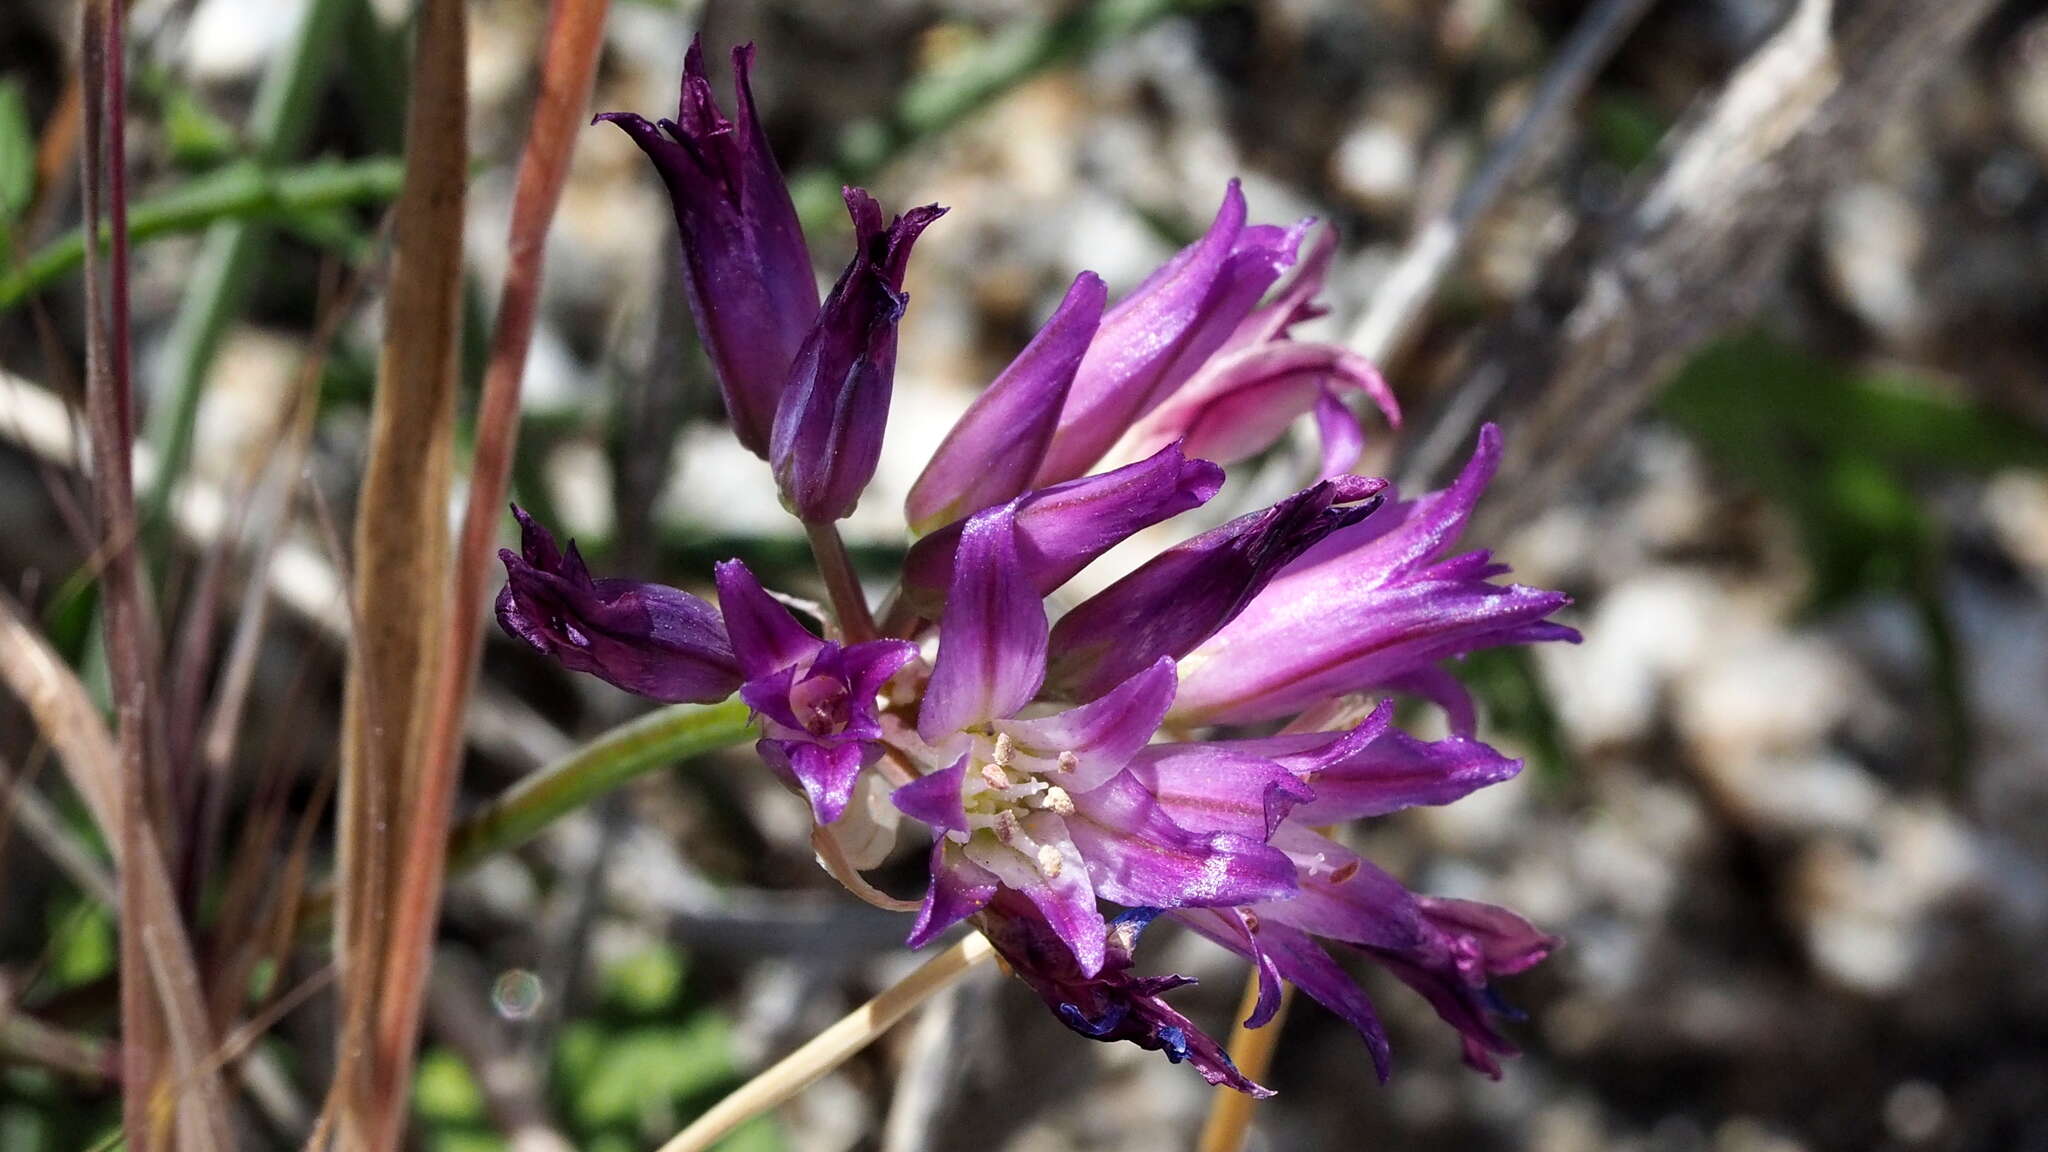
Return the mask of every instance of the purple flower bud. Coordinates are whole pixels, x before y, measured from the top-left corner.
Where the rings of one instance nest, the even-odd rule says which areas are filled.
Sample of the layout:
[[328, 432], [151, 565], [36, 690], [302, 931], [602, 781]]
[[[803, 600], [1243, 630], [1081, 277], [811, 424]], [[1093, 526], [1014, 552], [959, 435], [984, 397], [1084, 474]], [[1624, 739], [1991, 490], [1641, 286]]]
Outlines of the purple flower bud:
[[1247, 723], [1287, 716], [1332, 697], [1382, 688], [1425, 689], [1443, 699], [1446, 686], [1429, 675], [1440, 661], [1484, 648], [1545, 640], [1576, 640], [1577, 632], [1547, 619], [1570, 601], [1563, 593], [1490, 582], [1504, 570], [1481, 551], [1445, 558], [1498, 463], [1500, 434], [1491, 424], [1483, 430], [1473, 459], [1450, 489], [1389, 507], [1365, 522], [1332, 534], [1278, 575], [1248, 607], [1182, 660], [1181, 692], [1174, 715], [1192, 723]]
[[1168, 550], [1067, 614], [1052, 631], [1050, 681], [1073, 698], [1088, 699], [1162, 657], [1176, 657], [1195, 648], [1237, 616], [1280, 570], [1331, 533], [1366, 518], [1378, 504], [1370, 499], [1386, 485], [1382, 480], [1346, 476], [1321, 482], [1264, 510], [1240, 518]]
[[633, 113], [609, 113], [597, 117], [622, 127], [654, 162], [670, 195], [682, 245], [689, 302], [719, 383], [736, 438], [756, 454], [766, 456], [775, 409], [795, 357], [820, 308], [816, 282], [795, 209], [755, 111], [749, 80], [754, 51], [751, 45], [733, 49], [736, 123], [728, 120], [718, 107], [704, 69], [700, 42], [693, 42], [686, 59], [677, 119], [652, 123]]
[[747, 678], [739, 693], [759, 719], [764, 734], [756, 748], [766, 763], [808, 796], [819, 824], [836, 822], [845, 811], [860, 771], [881, 756], [877, 697], [883, 685], [917, 654], [913, 645], [903, 641], [881, 640], [845, 646], [816, 638], [763, 589], [743, 563], [733, 559], [717, 566], [717, 586], [738, 662]]
[[1039, 469], [1076, 370], [1098, 328], [1107, 294], [1101, 279], [1086, 271], [1075, 280], [1058, 309], [1007, 369], [989, 386], [954, 426], [910, 491], [905, 514], [914, 532], [927, 532], [1024, 493]]
[[1096, 972], [1082, 972], [1063, 943], [1026, 904], [1009, 894], [1001, 894], [982, 916], [982, 929], [1013, 972], [1044, 999], [1061, 1021], [1080, 1035], [1105, 1042], [1128, 1041], [1148, 1050], [1163, 1052], [1172, 1063], [1188, 1062], [1209, 1084], [1233, 1088], [1262, 1099], [1273, 1093], [1248, 1079], [1236, 1068], [1221, 1045], [1160, 999], [1161, 994], [1196, 982], [1184, 976], [1139, 977], [1132, 972], [1132, 955], [1139, 932], [1158, 914], [1154, 909], [1138, 909], [1122, 914], [1109, 925], [1104, 960]]
[[1239, 184], [1233, 180], [1209, 232], [1169, 261], [1108, 312], [1079, 367], [1035, 483], [1043, 486], [1085, 474], [1141, 416], [1158, 406], [1231, 339], [1275, 281], [1292, 264], [1310, 221], [1290, 229], [1245, 225], [1246, 207]]
[[1490, 986], [1491, 977], [1522, 972], [1547, 957], [1561, 942], [1555, 937], [1541, 933], [1518, 916], [1494, 906], [1468, 901], [1413, 897], [1425, 929], [1414, 945], [1400, 949], [1367, 948], [1372, 958], [1428, 1000], [1439, 1016], [1462, 1034], [1465, 1063], [1497, 1080], [1502, 1072], [1497, 1057], [1517, 1055], [1518, 1048], [1493, 1026], [1495, 1017], [1521, 1018]]
[[769, 455], [786, 507], [807, 523], [831, 522], [851, 514], [879, 459], [893, 384], [898, 324], [908, 300], [901, 287], [913, 242], [945, 210], [935, 205], [914, 209], [883, 226], [881, 205], [862, 190], [847, 187], [843, 192], [855, 228], [855, 254], [833, 289], [793, 361], [775, 415]]
[[508, 581], [496, 600], [496, 614], [503, 630], [572, 670], [591, 674], [629, 692], [667, 702], [715, 702], [730, 696], [740, 683], [740, 671], [717, 610], [699, 598], [663, 585], [613, 579], [593, 580], [573, 542], [561, 552], [550, 534], [516, 505], [512, 510], [522, 528], [522, 554], [500, 550]]
[[[1401, 423], [1398, 405], [1375, 367], [1361, 356], [1333, 345], [1276, 341], [1221, 355], [1133, 427], [1111, 458], [1127, 458], [1155, 451], [1160, 445], [1180, 439], [1188, 452], [1228, 465], [1247, 458], [1274, 444], [1300, 415], [1317, 410], [1332, 463], [1342, 463], [1329, 472], [1345, 472], [1356, 459], [1362, 432], [1334, 388], [1356, 389], [1370, 397], [1394, 427]], [[1327, 412], [1324, 397], [1335, 400], [1335, 410]]]
[[[1208, 502], [1223, 485], [1223, 470], [1208, 461], [1187, 459], [1179, 445], [1171, 443], [1146, 459], [1116, 470], [1028, 492], [1016, 504], [1017, 551], [1027, 582], [1042, 596], [1060, 587], [1095, 559], [1137, 531]], [[921, 613], [935, 618], [943, 607], [964, 522], [957, 522], [929, 535], [913, 546], [905, 561], [904, 594]]]

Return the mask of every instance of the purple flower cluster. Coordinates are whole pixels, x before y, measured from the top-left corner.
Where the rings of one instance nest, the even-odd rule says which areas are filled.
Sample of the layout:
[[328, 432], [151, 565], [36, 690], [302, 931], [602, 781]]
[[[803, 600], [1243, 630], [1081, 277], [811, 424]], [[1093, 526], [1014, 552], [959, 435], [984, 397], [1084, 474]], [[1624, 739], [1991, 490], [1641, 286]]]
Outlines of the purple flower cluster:
[[[1490, 981], [1537, 964], [1557, 942], [1500, 908], [1416, 895], [1337, 841], [1332, 826], [1420, 805], [1441, 805], [1514, 775], [1520, 766], [1474, 738], [1474, 707], [1445, 665], [1480, 648], [1576, 637], [1553, 620], [1563, 594], [1496, 582], [1506, 568], [1455, 543], [1499, 460], [1500, 434], [1487, 427], [1469, 464], [1448, 489], [1404, 500], [1383, 481], [1350, 474], [1364, 436], [1343, 391], [1360, 392], [1396, 424], [1399, 410], [1374, 368], [1342, 348], [1293, 340], [1291, 326], [1311, 315], [1335, 244], [1306, 221], [1289, 228], [1250, 224], [1234, 183], [1208, 232], [1112, 306], [1102, 280], [1084, 272], [1040, 331], [946, 437], [910, 494], [905, 516], [917, 539], [883, 635], [860, 603], [817, 636], [736, 560], [718, 566], [718, 605], [660, 585], [597, 579], [522, 513], [523, 553], [503, 552], [509, 580], [497, 606], [505, 630], [572, 667], [656, 700], [717, 701], [737, 692], [757, 717], [761, 760], [807, 797], [824, 834], [875, 839], [877, 812], [852, 800], [863, 781], [930, 833], [930, 884], [908, 941], [916, 947], [969, 920], [1075, 1032], [1161, 1051], [1216, 1083], [1263, 1095], [1214, 1041], [1161, 999], [1188, 979], [1134, 974], [1132, 950], [1141, 927], [1164, 914], [1253, 962], [1261, 990], [1249, 1027], [1270, 1021], [1288, 982], [1356, 1027], [1384, 1078], [1388, 1046], [1369, 1002], [1329, 949], [1361, 954], [1419, 992], [1464, 1038], [1467, 1062], [1494, 1075], [1512, 1046], [1493, 1024], [1502, 1007]], [[796, 216], [750, 102], [751, 49], [735, 50], [736, 121], [720, 112], [693, 47], [675, 122], [611, 115], [652, 157], [674, 199], [693, 309], [740, 441], [770, 459], [785, 504], [815, 532], [850, 513], [880, 458], [910, 246], [942, 210], [916, 209], [888, 224], [871, 196], [848, 188], [856, 252], [821, 305]], [[1123, 539], [1210, 501], [1230, 464], [1270, 447], [1296, 419], [1312, 414], [1323, 435], [1323, 480], [1170, 548], [1052, 621], [1045, 598]], [[1432, 700], [1448, 714], [1452, 738], [1425, 742], [1393, 727], [1396, 696]]]

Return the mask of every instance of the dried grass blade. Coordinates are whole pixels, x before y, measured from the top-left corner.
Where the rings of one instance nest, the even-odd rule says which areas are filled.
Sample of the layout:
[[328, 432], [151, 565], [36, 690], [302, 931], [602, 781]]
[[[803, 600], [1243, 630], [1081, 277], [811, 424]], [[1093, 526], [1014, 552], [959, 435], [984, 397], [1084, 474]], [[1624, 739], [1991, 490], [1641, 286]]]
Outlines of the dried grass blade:
[[416, 789], [408, 793], [410, 815], [389, 936], [387, 982], [389, 993], [379, 1023], [379, 1048], [396, 1072], [407, 1073], [419, 1026], [445, 867], [447, 842], [460, 765], [465, 713], [474, 678], [491, 553], [497, 541], [517, 431], [521, 384], [539, 302], [546, 234], [565, 185], [576, 132], [583, 124], [601, 46], [607, 0], [554, 0], [540, 72], [541, 86], [517, 179], [508, 244], [508, 259], [483, 387], [468, 505], [453, 569], [451, 597], [417, 761]]
[[[177, 913], [174, 890], [158, 838], [146, 820], [123, 826], [131, 797], [118, 769], [123, 759], [115, 738], [107, 729], [81, 681], [34, 629], [30, 619], [11, 598], [0, 592], [0, 679], [23, 703], [114, 849], [124, 916], [132, 900], [139, 921], [133, 929], [123, 922], [123, 943], [134, 939], [140, 968], [122, 970], [124, 1001], [131, 986], [139, 983], [159, 1045], [152, 1080], [123, 1100], [143, 1127], [130, 1130], [130, 1148], [155, 1148], [161, 1142], [135, 1143], [135, 1132], [149, 1133], [150, 1102], [165, 1086], [159, 1065], [166, 1057], [176, 1078], [174, 1099], [188, 1148], [231, 1148], [225, 1104], [217, 1073], [204, 1058], [213, 1048], [190, 939]], [[128, 1035], [123, 1022], [123, 1076], [127, 1074]]]
[[85, 98], [82, 175], [88, 235], [107, 220], [112, 232], [112, 256], [103, 264], [93, 243], [86, 248], [87, 396], [94, 465], [94, 494], [99, 544], [105, 555], [102, 582], [107, 653], [113, 681], [117, 722], [111, 838], [123, 863], [119, 889], [119, 971], [124, 1130], [129, 1148], [145, 1152], [159, 1145], [152, 1105], [170, 1049], [169, 1030], [150, 965], [149, 926], [152, 916], [147, 850], [152, 809], [148, 750], [151, 698], [136, 552], [131, 465], [133, 418], [127, 288], [123, 44], [124, 9], [105, 0], [90, 0], [81, 7], [82, 87]]
[[354, 535], [356, 632], [348, 666], [344, 711], [340, 820], [341, 887], [337, 950], [345, 1006], [334, 1113], [342, 1146], [350, 1151], [395, 1148], [407, 1095], [403, 1082], [411, 1053], [393, 1051], [382, 1042], [386, 1001], [418, 994], [388, 979], [388, 909], [393, 904], [396, 860], [415, 829], [408, 813], [421, 788], [417, 758], [422, 717], [438, 673], [449, 586], [447, 517], [457, 376], [467, 147], [466, 20], [461, 0], [427, 0], [420, 9], [407, 127], [404, 183], [395, 210], [395, 253], [370, 441]]

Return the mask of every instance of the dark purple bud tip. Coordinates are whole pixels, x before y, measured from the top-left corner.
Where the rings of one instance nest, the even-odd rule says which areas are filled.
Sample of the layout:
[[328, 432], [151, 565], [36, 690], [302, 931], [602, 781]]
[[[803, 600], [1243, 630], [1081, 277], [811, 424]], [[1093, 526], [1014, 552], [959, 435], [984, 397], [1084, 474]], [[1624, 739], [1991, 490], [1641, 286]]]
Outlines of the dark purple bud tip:
[[516, 506], [512, 510], [522, 527], [522, 552], [500, 551], [508, 579], [496, 602], [497, 619], [506, 632], [572, 670], [591, 674], [629, 692], [667, 702], [716, 702], [729, 696], [741, 685], [740, 671], [716, 609], [702, 599], [663, 585], [614, 579], [593, 580], [573, 542], [561, 551], [547, 531]]
[[793, 362], [775, 414], [769, 454], [785, 505], [806, 523], [824, 523], [850, 516], [878, 463], [893, 385], [898, 323], [908, 302], [901, 287], [911, 248], [922, 231], [946, 211], [935, 205], [914, 209], [883, 225], [881, 205], [864, 191], [848, 187], [844, 195], [856, 232], [855, 254], [830, 293]]
[[1068, 614], [1053, 630], [1050, 682], [1079, 699], [1091, 699], [1162, 657], [1181, 657], [1234, 619], [1282, 569], [1330, 534], [1366, 518], [1378, 507], [1385, 480], [1346, 475], [1323, 481], [1264, 510], [1240, 518], [1170, 549]]
[[680, 238], [689, 304], [718, 381], [736, 437], [748, 448], [765, 458], [775, 410], [794, 358], [818, 316], [817, 284], [796, 212], [756, 113], [750, 83], [753, 47], [732, 50], [735, 86], [732, 118], [721, 111], [705, 70], [701, 44], [693, 42], [687, 57], [675, 119], [654, 122], [633, 113], [605, 113], [594, 119], [618, 124], [653, 162], [669, 193]]

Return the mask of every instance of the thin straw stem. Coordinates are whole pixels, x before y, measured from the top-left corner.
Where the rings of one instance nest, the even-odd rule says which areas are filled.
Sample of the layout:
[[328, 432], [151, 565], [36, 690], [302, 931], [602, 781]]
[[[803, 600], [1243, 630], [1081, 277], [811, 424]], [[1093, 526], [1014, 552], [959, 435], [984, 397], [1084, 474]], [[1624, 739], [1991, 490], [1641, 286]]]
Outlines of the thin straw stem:
[[733, 1092], [660, 1148], [658, 1152], [703, 1152], [753, 1118], [785, 1102], [872, 1043], [915, 1008], [954, 983], [961, 976], [995, 955], [986, 937], [976, 932], [938, 955], [813, 1038], [798, 1049]]

